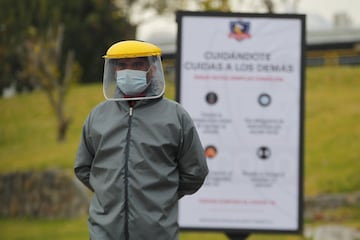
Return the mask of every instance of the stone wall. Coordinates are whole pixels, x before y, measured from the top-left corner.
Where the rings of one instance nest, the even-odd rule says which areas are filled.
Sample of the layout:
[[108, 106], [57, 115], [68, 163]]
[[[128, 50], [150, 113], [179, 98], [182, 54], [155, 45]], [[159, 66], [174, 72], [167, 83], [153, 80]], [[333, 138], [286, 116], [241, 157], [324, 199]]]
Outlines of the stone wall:
[[326, 221], [337, 220], [335, 219], [331, 219], [331, 216], [327, 216], [326, 212], [330, 210], [334, 210], [338, 208], [345, 207], [356, 207], [360, 206], [360, 192], [355, 192], [351, 193], [343, 193], [327, 194], [311, 197], [307, 197], [304, 201], [304, 218], [311, 221], [318, 220], [322, 220]]
[[67, 218], [76, 217], [87, 213], [89, 201], [89, 197], [87, 193], [74, 178], [59, 170], [48, 170], [40, 172], [34, 172], [30, 171], [24, 172], [17, 172], [4, 174], [0, 174], [0, 217], [24, 217], [47, 218]]
[[[0, 174], [0, 217], [28, 217], [51, 218], [66, 218], [80, 216], [87, 213], [90, 198], [89, 193], [75, 178], [72, 174], [71, 176], [60, 170], [47, 170], [40, 172], [35, 172], [31, 171]], [[349, 206], [360, 206], [360, 191], [355, 193], [322, 195], [304, 199], [304, 218], [311, 221], [318, 220], [333, 220], [327, 219], [326, 210]]]

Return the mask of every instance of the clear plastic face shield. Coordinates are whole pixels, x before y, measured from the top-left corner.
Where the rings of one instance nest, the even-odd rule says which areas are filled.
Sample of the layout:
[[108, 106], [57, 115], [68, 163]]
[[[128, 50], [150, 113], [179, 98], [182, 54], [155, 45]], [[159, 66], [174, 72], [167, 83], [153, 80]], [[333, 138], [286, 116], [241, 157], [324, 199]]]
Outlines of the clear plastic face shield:
[[108, 100], [117, 101], [138, 100], [158, 98], [164, 94], [165, 88], [165, 83], [161, 60], [160, 56], [148, 56], [146, 57], [122, 58], [106, 58], [104, 66], [103, 87], [104, 96]]

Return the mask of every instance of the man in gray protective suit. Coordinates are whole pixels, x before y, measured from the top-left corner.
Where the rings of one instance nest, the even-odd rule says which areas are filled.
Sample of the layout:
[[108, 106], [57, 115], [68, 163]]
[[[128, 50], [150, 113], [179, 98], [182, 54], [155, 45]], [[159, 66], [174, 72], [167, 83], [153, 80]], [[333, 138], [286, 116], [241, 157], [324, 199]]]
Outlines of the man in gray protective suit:
[[91, 240], [178, 240], [178, 200], [185, 195], [195, 193], [202, 185], [208, 172], [204, 151], [194, 124], [189, 115], [180, 104], [163, 97], [165, 84], [160, 55], [162, 51], [157, 46], [144, 42], [132, 40], [115, 43], [108, 50], [105, 57], [103, 89], [106, 100], [98, 105], [91, 111], [84, 124], [81, 139], [76, 158], [74, 169], [78, 179], [94, 193], [89, 210], [89, 218], [88, 222]]

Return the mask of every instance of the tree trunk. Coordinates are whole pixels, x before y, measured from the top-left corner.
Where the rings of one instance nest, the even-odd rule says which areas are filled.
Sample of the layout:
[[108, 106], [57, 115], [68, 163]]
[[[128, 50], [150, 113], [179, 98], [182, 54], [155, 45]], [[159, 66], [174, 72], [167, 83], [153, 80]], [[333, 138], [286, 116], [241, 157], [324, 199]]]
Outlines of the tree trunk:
[[67, 119], [63, 118], [65, 119], [59, 120], [58, 125], [58, 136], [57, 138], [58, 142], [65, 142], [66, 140], [66, 134], [69, 126], [71, 122], [71, 119], [69, 118], [65, 118]]

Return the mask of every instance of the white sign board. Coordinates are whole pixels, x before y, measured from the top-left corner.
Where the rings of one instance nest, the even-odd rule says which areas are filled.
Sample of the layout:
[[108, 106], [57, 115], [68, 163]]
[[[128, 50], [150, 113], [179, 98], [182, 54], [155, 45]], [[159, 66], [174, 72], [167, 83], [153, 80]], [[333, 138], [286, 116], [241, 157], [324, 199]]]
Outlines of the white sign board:
[[196, 194], [185, 197], [180, 201], [179, 224], [182, 229], [192, 229], [254, 232], [265, 231], [300, 232], [302, 227], [302, 166], [304, 53], [304, 29], [305, 19], [303, 15], [275, 15], [192, 12], [178, 12], [177, 17], [178, 25], [177, 100], [188, 110], [196, 125], [206, 153], [210, 172], [203, 187]]

